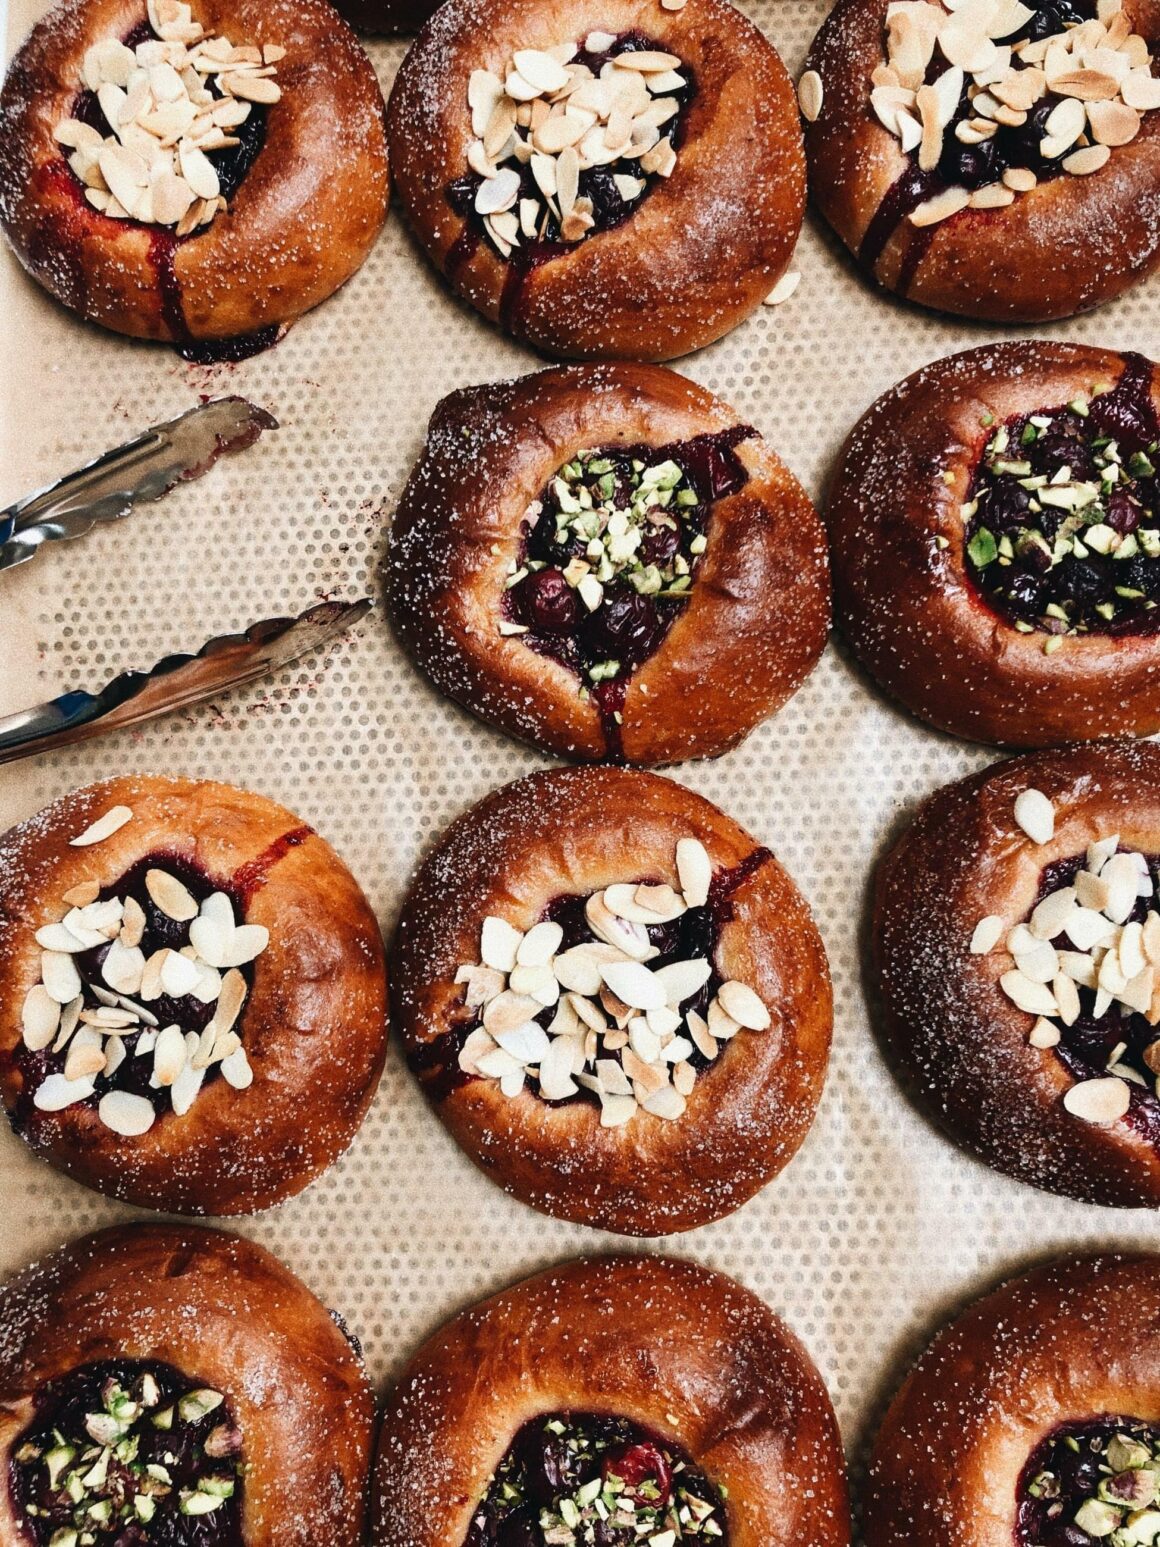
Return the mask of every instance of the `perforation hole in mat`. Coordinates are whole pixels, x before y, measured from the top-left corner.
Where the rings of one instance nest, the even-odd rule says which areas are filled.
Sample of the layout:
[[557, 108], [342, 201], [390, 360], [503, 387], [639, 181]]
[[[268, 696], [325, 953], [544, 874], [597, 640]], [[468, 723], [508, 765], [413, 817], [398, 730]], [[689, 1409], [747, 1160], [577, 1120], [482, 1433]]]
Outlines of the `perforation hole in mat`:
[[[216, 392], [240, 391], [277, 413], [281, 431], [121, 526], [51, 551], [4, 583], [8, 597], [6, 700], [28, 703], [325, 596], [376, 593], [384, 525], [438, 398], [454, 387], [536, 368], [538, 361], [453, 302], [423, 263], [396, 210], [370, 261], [340, 295], [301, 323], [274, 351], [233, 368], [204, 369], [80, 326], [33, 289], [6, 254], [0, 267], [9, 450], [2, 472], [7, 498], [35, 487], [130, 433]], [[729, 757], [673, 775], [718, 802], [776, 850], [812, 903], [828, 948], [836, 985], [836, 1032], [828, 1090], [806, 1146], [780, 1179], [729, 1220], [657, 1245], [733, 1273], [783, 1313], [809, 1346], [829, 1382], [850, 1448], [859, 1452], [878, 1403], [939, 1317], [977, 1290], [1041, 1254], [1090, 1243], [1155, 1241], [1155, 1220], [1058, 1201], [992, 1175], [939, 1138], [900, 1094], [873, 1041], [859, 976], [858, 950], [869, 871], [885, 840], [918, 799], [941, 783], [987, 764], [990, 753], [927, 732], [880, 700], [835, 646], [788, 708]], [[269, 793], [313, 822], [351, 864], [389, 931], [414, 864], [449, 820], [492, 788], [545, 762], [436, 697], [417, 676], [377, 615], [340, 647], [219, 703], [0, 773], [0, 805], [14, 819], [76, 784], [132, 768], [219, 777]], [[273, 1248], [358, 1330], [376, 1380], [384, 1387], [425, 1333], [465, 1303], [550, 1262], [624, 1243], [532, 1214], [487, 1183], [447, 1139], [393, 1053], [371, 1115], [347, 1158], [314, 1187], [275, 1213], [235, 1226]], [[803, 282], [788, 306], [766, 310], [679, 368], [727, 398], [770, 439], [815, 497], [854, 418], [891, 382], [940, 354], [996, 335], [898, 306], [868, 289], [811, 217], [796, 260]], [[132, 1214], [50, 1172], [4, 1131], [0, 1269], [5, 1273], [80, 1230]], [[1160, 293], [1155, 285], [1050, 333], [1127, 348], [1155, 340]], [[796, 73], [825, 7], [817, 0], [760, 0], [751, 10]], [[370, 45], [385, 86], [402, 54], [399, 44]], [[17, 0], [13, 38], [32, 20], [28, 0]]]

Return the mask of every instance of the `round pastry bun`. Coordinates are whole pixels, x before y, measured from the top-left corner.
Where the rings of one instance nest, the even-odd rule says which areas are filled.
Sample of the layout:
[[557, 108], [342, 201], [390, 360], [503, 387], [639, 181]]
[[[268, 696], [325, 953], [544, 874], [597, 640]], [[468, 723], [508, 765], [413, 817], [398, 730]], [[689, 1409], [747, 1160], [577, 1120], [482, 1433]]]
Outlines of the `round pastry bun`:
[[[553, 357], [668, 360], [702, 347], [730, 331], [759, 305], [788, 267], [805, 212], [805, 160], [793, 85], [773, 45], [727, 0], [690, 0], [678, 11], [667, 11], [655, 0], [565, 0], [546, 9], [534, 0], [448, 0], [425, 25], [400, 68], [387, 106], [391, 166], [404, 210], [421, 246], [458, 295], [514, 336]], [[468, 171], [467, 151], [473, 137], [467, 85], [474, 70], [490, 70], [504, 77], [514, 52], [582, 41], [595, 29], [614, 35], [642, 32], [656, 49], [676, 55], [694, 86], [672, 176], [659, 178], [628, 218], [535, 266], [512, 293], [510, 264], [483, 238], [465, 258], [460, 241], [468, 222], [448, 203], [447, 188]]]
[[[998, 1171], [1041, 1188], [1092, 1203], [1125, 1207], [1160, 1206], [1160, 1152], [1140, 1119], [1142, 1103], [1154, 1111], [1158, 1098], [1135, 1087], [1128, 1115], [1106, 1124], [1089, 1121], [1066, 1110], [1062, 1098], [1077, 1082], [1053, 1049], [1029, 1045], [1035, 1016], [1017, 1008], [999, 982], [1016, 965], [1001, 939], [987, 954], [971, 954], [972, 935], [982, 919], [998, 915], [1007, 929], [1027, 918], [1038, 901], [1043, 868], [1084, 853], [1089, 844], [1118, 833], [1121, 850], [1160, 854], [1160, 746], [1148, 742], [1074, 746], [1013, 758], [939, 790], [927, 800], [878, 868], [873, 919], [874, 972], [885, 1039], [926, 1110], [957, 1142]], [[1054, 835], [1045, 843], [1035, 844], [1015, 819], [1015, 801], [1026, 789], [1042, 792], [1054, 807]]]
[[[217, 783], [145, 775], [107, 780], [60, 798], [0, 839], [0, 1091], [14, 1128], [35, 1152], [88, 1187], [143, 1207], [188, 1214], [234, 1215], [262, 1210], [300, 1191], [340, 1156], [354, 1137], [377, 1087], [386, 1048], [386, 984], [382, 942], [376, 919], [352, 875], [325, 841], [287, 810], [264, 797]], [[248, 1088], [238, 1090], [221, 1077], [205, 1084], [188, 1112], [178, 1118], [161, 1091], [152, 1128], [138, 1137], [124, 1137], [104, 1125], [94, 1104], [77, 1103], [55, 1112], [34, 1109], [22, 1065], [22, 1006], [42, 972], [37, 930], [63, 918], [63, 894], [86, 880], [112, 887], [144, 858], [153, 856], [194, 862], [216, 886], [243, 885], [246, 923], [266, 926], [270, 943], [253, 964], [253, 981], [236, 1027], [254, 1075]], [[103, 841], [77, 848], [71, 841], [117, 805], [129, 808], [133, 817]]]
[[379, 1439], [372, 1532], [373, 1547], [438, 1547], [463, 1541], [478, 1502], [521, 1425], [540, 1414], [594, 1412], [621, 1415], [682, 1449], [711, 1482], [727, 1491], [728, 1541], [737, 1547], [844, 1547], [850, 1538], [841, 1438], [825, 1386], [800, 1341], [762, 1301], [725, 1275], [664, 1257], [585, 1259], [541, 1273], [462, 1313], [430, 1338], [415, 1356], [388, 1404]]
[[661, 367], [614, 364], [553, 368], [534, 375], [457, 391], [437, 405], [422, 455], [408, 480], [393, 521], [386, 576], [392, 616], [406, 648], [441, 691], [511, 734], [559, 755], [586, 761], [614, 758], [654, 765], [719, 754], [734, 746], [799, 688], [824, 650], [831, 608], [825, 535], [806, 493], [756, 432], [732, 449], [749, 478], [742, 488], [714, 502], [690, 597], [652, 655], [630, 675], [618, 723], [603, 713], [570, 668], [499, 631], [503, 591], [520, 552], [521, 530], [528, 507], [578, 450], [643, 444], [660, 447], [737, 427], [738, 414], [704, 389]]
[[[967, 208], [933, 226], [915, 227], [902, 212], [882, 243], [872, 224], [890, 218], [887, 196], [918, 164], [871, 111], [872, 72], [885, 63], [886, 16], [891, 0], [838, 0], [815, 39], [806, 66], [821, 77], [821, 114], [805, 127], [810, 189], [815, 204], [854, 257], [881, 286], [923, 306], [976, 319], [1030, 323], [1069, 317], [1115, 298], [1154, 269], [1160, 257], [1155, 191], [1160, 175], [1160, 113], [1147, 112], [1133, 142], [1114, 149], [1104, 167], [1087, 175], [1062, 174], [1047, 180], [1000, 208]], [[1154, 52], [1160, 47], [1160, 9], [1154, 0], [1124, 0], [1123, 10]]]
[[1160, 634], [1071, 634], [1049, 655], [1042, 631], [1020, 632], [988, 603], [966, 571], [964, 505], [976, 467], [996, 427], [1009, 419], [1068, 404], [1097, 385], [1132, 388], [1152, 413], [1160, 412], [1160, 390], [1151, 361], [1103, 349], [1052, 341], [1021, 341], [984, 345], [936, 361], [890, 389], [872, 405], [849, 435], [831, 486], [828, 505], [837, 623], [860, 662], [884, 688], [914, 714], [940, 729], [977, 741], [1024, 748], [1122, 734], [1149, 735], [1160, 729]]
[[[832, 996], [825, 950], [804, 900], [774, 857], [707, 800], [655, 774], [604, 768], [539, 773], [502, 788], [456, 820], [426, 859], [403, 906], [392, 961], [394, 1010], [403, 1046], [440, 1118], [468, 1156], [507, 1191], [545, 1213], [637, 1237], [692, 1229], [735, 1210], [780, 1172], [801, 1145], [815, 1113], [825, 1075], [832, 1027]], [[496, 914], [521, 931], [530, 929], [557, 897], [589, 895], [617, 882], [650, 879], [678, 887], [675, 846], [684, 837], [703, 843], [715, 873], [734, 872], [737, 880], [712, 953], [720, 978], [742, 980], [757, 992], [773, 1020], [769, 1030], [737, 1034], [698, 1075], [683, 1115], [670, 1122], [640, 1109], [624, 1127], [601, 1127], [601, 1106], [584, 1099], [549, 1104], [526, 1085], [516, 1098], [506, 1097], [495, 1080], [460, 1075], [452, 1037], [470, 1015], [455, 976], [461, 964], [479, 962], [483, 919]]]
[[867, 1547], [941, 1547], [950, 1540], [964, 1547], [1009, 1547], [1015, 1536], [1018, 1487], [1023, 1469], [1034, 1449], [1062, 1423], [1105, 1415], [1133, 1417], [1154, 1425], [1160, 1417], [1160, 1257], [1141, 1254], [1066, 1257], [1034, 1269], [979, 1300], [933, 1340], [907, 1378], [885, 1416], [874, 1447], [864, 1501], [864, 1531]]
[[[120, 1359], [163, 1362], [227, 1398], [243, 1440], [244, 1480], [242, 1523], [245, 1547], [358, 1547], [364, 1538], [366, 1481], [373, 1437], [374, 1400], [360, 1354], [311, 1292], [267, 1250], [237, 1237], [191, 1225], [146, 1224], [98, 1230], [53, 1253], [0, 1290], [0, 1460], [7, 1478], [15, 1442], [33, 1419], [42, 1386], [87, 1364]], [[7, 1486], [0, 1490], [0, 1537], [13, 1543], [27, 1539]]]
[[173, 243], [172, 228], [110, 218], [88, 204], [53, 132], [73, 111], [87, 49], [107, 38], [126, 38], [146, 19], [142, 0], [65, 0], [36, 25], [12, 61], [0, 98], [0, 222], [20, 261], [46, 290], [85, 319], [130, 336], [179, 343], [234, 339], [290, 323], [335, 292], [362, 265], [387, 215], [389, 192], [383, 101], [374, 70], [354, 35], [325, 0], [197, 0], [196, 17], [208, 35], [223, 34], [234, 45], [277, 45], [287, 51], [276, 67], [282, 99], [267, 109], [265, 141], [232, 199], [209, 225]]

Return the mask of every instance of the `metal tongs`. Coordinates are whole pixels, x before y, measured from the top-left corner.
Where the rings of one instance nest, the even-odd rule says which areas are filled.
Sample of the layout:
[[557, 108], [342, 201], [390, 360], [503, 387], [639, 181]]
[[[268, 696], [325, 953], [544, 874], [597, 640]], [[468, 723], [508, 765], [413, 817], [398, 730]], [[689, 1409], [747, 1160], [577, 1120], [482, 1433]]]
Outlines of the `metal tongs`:
[[[78, 691], [0, 719], [0, 763], [75, 742], [214, 697], [223, 690], [261, 677], [326, 643], [367, 614], [373, 604], [366, 598], [353, 603], [325, 602], [297, 616], [258, 621], [242, 633], [213, 638], [194, 654], [169, 655], [147, 671], [124, 671], [96, 694]], [[111, 451], [45, 489], [0, 512], [0, 571], [31, 560], [45, 543], [79, 537], [97, 524], [121, 520], [140, 503], [159, 500], [179, 483], [202, 477], [220, 456], [251, 447], [265, 429], [277, 429], [277, 421], [264, 410], [237, 396], [207, 402]]]

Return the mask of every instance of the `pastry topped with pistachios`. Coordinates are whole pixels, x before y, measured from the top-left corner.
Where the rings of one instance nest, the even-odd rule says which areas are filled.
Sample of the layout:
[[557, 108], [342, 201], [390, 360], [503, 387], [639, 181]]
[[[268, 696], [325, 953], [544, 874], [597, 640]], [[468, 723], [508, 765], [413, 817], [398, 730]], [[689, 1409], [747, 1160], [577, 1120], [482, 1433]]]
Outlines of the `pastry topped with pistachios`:
[[824, 952], [805, 905], [772, 856], [710, 804], [656, 775], [595, 768], [537, 775], [501, 790], [454, 823], [421, 870], [403, 911], [394, 977], [400, 1029], [412, 1069], [444, 1122], [476, 1162], [522, 1200], [564, 1217], [639, 1236], [689, 1228], [734, 1209], [781, 1169], [805, 1136], [820, 1090], [829, 1046], [830, 992]]
[[[294, 0], [274, 14], [256, 0], [234, 0], [202, 10], [195, 0], [147, 0], [135, 18], [114, 0], [87, 0], [49, 12], [14, 58], [0, 100], [0, 221], [24, 265], [56, 297], [90, 320], [135, 336], [168, 340], [195, 358], [240, 358], [274, 342], [286, 325], [341, 285], [363, 260], [385, 216], [387, 196], [385, 140], [374, 72], [351, 34], [319, 0]], [[342, 128], [328, 133], [323, 150], [322, 123]]]
[[388, 110], [391, 156], [405, 209], [430, 257], [462, 296], [509, 331], [558, 356], [668, 359], [710, 342], [734, 326], [769, 294], [787, 267], [803, 214], [804, 168], [792, 89], [775, 50], [727, 0], [652, 0], [644, 7], [615, 0], [602, 8], [584, 0], [544, 13], [530, 0], [456, 0], [450, 12], [428, 22], [399, 73]]
[[842, 0], [819, 33], [799, 87], [811, 167], [811, 184], [823, 211], [862, 266], [888, 289], [937, 309], [979, 317], [1031, 321], [1071, 315], [1115, 296], [1155, 266], [1160, 242], [1150, 206], [1160, 164], [1160, 80], [1154, 73], [1158, 18], [1148, 0]]
[[0, 1540], [35, 1547], [278, 1547], [289, 1542], [355, 1547], [363, 1541], [365, 1479], [370, 1457], [374, 1405], [359, 1351], [304, 1285], [262, 1248], [221, 1233], [187, 1226], [144, 1225], [100, 1231], [48, 1256], [0, 1291], [0, 1472]]
[[[0, 983], [8, 1012], [0, 1022], [0, 1085], [13, 1127], [33, 1148], [92, 1186], [149, 1206], [190, 1213], [245, 1213], [298, 1191], [346, 1146], [377, 1081], [385, 1040], [385, 985], [377, 926], [352, 877], [317, 835], [273, 802], [219, 785], [157, 779], [125, 779], [77, 792], [0, 839]], [[305, 1125], [300, 1114], [308, 1090], [315, 1116]], [[303, 1043], [311, 1030], [327, 1043]]]
[[876, 957], [888, 1035], [905, 1072], [952, 1135], [997, 1169], [1061, 1194], [1123, 1207], [1160, 1204], [1160, 748], [1151, 743], [1105, 743], [1031, 754], [949, 786], [930, 799], [880, 868], [875, 915]]
[[1160, 391], [1154, 364], [1141, 355], [1054, 342], [1032, 341], [983, 346], [937, 361], [891, 389], [869, 409], [850, 436], [831, 487], [829, 513], [838, 622], [856, 654], [882, 685], [916, 715], [956, 735], [1005, 745], [1033, 746], [1119, 734], [1151, 735], [1160, 728]]
[[441, 689], [484, 718], [567, 757], [657, 764], [721, 753], [794, 693], [824, 649], [830, 609], [825, 536], [809, 499], [771, 449], [720, 400], [664, 368], [623, 364], [552, 369], [526, 378], [458, 391], [437, 405], [424, 451], [405, 488], [392, 524], [387, 587], [395, 622], [406, 646]]

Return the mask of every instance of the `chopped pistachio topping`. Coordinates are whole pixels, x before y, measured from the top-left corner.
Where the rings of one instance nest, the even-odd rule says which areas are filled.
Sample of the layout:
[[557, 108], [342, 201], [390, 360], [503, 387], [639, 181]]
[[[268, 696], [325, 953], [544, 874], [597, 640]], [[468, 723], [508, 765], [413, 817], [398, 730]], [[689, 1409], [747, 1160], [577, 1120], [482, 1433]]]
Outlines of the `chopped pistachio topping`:
[[1104, 1424], [1093, 1434], [1067, 1434], [1048, 1445], [1042, 1464], [1026, 1487], [1041, 1534], [1056, 1534], [1049, 1529], [1058, 1522], [1068, 1522], [1091, 1538], [1107, 1542], [1110, 1547], [1151, 1547], [1160, 1540], [1160, 1441], [1141, 1425], [1109, 1434]]

